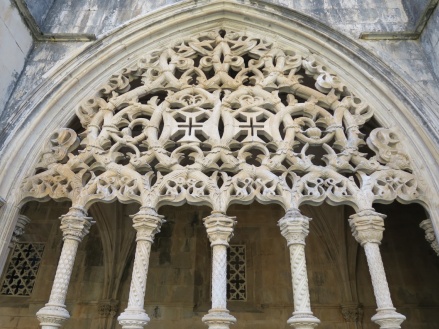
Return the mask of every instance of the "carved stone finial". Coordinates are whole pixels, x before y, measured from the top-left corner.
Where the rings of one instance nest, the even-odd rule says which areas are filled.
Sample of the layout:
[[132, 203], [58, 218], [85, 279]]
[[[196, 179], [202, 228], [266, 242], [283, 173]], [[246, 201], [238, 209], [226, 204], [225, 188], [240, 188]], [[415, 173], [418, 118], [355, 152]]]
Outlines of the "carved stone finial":
[[439, 256], [439, 244], [436, 238], [433, 226], [431, 219], [426, 219], [420, 223], [420, 227], [425, 230], [425, 237], [427, 241], [431, 244], [431, 246], [438, 256]]
[[72, 207], [67, 214], [61, 216], [61, 227], [60, 227], [63, 232], [63, 236], [64, 240], [69, 239], [80, 241], [87, 235], [92, 224], [92, 218], [87, 216], [86, 212], [83, 208]]
[[380, 244], [383, 237], [385, 215], [376, 212], [372, 209], [368, 210], [364, 210], [356, 214], [352, 215], [349, 219], [349, 223], [351, 227], [353, 235], [357, 242], [363, 245], [368, 242]]
[[163, 220], [164, 216], [158, 215], [156, 211], [152, 208], [146, 207], [141, 207], [139, 212], [132, 216], [130, 216], [133, 220], [133, 227], [137, 230], [137, 234], [136, 241], [144, 240], [148, 241], [153, 242], [155, 234], [159, 233], [161, 225], [167, 221]]
[[213, 212], [212, 214], [204, 219], [204, 224], [206, 228], [207, 233], [212, 246], [217, 245], [222, 245], [229, 246], [229, 240], [232, 238], [233, 234], [234, 227], [236, 223], [235, 217], [228, 216], [223, 213], [219, 212]]
[[281, 233], [287, 240], [288, 246], [295, 244], [300, 244], [305, 245], [305, 239], [309, 232], [309, 223], [311, 219], [301, 214], [298, 209], [290, 209], [286, 212], [285, 216], [278, 221], [278, 225], [281, 229]]

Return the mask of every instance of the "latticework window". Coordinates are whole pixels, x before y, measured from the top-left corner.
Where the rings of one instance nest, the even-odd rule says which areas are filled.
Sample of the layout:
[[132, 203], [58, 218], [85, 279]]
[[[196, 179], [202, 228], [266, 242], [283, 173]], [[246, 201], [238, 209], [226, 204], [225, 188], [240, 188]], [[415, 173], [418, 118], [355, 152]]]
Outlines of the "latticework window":
[[44, 244], [40, 243], [16, 243], [7, 271], [2, 284], [1, 291], [1, 295], [22, 296], [30, 296], [33, 288], [41, 260], [44, 248]]
[[228, 300], [233, 301], [247, 301], [247, 293], [246, 270], [246, 245], [230, 245], [228, 251], [227, 276], [227, 296]]

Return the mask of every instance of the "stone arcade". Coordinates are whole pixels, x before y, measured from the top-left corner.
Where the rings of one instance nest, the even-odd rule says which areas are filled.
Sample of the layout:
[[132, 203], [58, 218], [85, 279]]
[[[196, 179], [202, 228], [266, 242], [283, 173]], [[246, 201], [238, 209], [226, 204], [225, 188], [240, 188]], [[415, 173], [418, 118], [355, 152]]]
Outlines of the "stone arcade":
[[[67, 296], [71, 282], [75, 279], [75, 259], [89, 233], [101, 240], [107, 235], [102, 258], [119, 266], [118, 272], [107, 275], [97, 310], [81, 311], [87, 315], [99, 313], [100, 319], [89, 328], [115, 328], [117, 322], [123, 328], [142, 329], [155, 318], [162, 317], [159, 306], [147, 314], [145, 304], [152, 254], [165, 247], [155, 242], [169, 221], [170, 206], [179, 206], [196, 242], [192, 241], [188, 231], [172, 232], [172, 238], [184, 240], [192, 246], [208, 238], [212, 256], [196, 248], [188, 281], [194, 282], [196, 273], [205, 271], [201, 263], [209, 267], [210, 280], [203, 276], [196, 289], [209, 290], [210, 297], [198, 300], [191, 316], [212, 329], [224, 329], [240, 325], [241, 318], [228, 304], [236, 305], [243, 300], [260, 305], [248, 312], [264, 313], [264, 301], [255, 302], [258, 292], [247, 292], [248, 285], [255, 291], [261, 279], [246, 270], [246, 244], [250, 234], [245, 229], [253, 215], [255, 223], [259, 221], [257, 212], [279, 216], [261, 221], [261, 226], [277, 222], [278, 237], [284, 236], [283, 246], [291, 267], [289, 296], [293, 300], [290, 318], [276, 319], [297, 329], [326, 328], [355, 328], [372, 328], [372, 322], [384, 329], [398, 329], [407, 317], [394, 308], [380, 249], [387, 216], [377, 210], [395, 201], [405, 204], [417, 203], [429, 210], [431, 189], [419, 169], [415, 167], [398, 128], [383, 128], [376, 100], [369, 99], [349, 84], [325, 58], [302, 45], [224, 24], [189, 32], [183, 39], [139, 53], [112, 72], [106, 83], [87, 91], [79, 104], [75, 105], [75, 118], [49, 135], [38, 157], [21, 183], [17, 203], [23, 209], [14, 232], [13, 249], [29, 222], [29, 217], [42, 211], [35, 201], [59, 201], [64, 206], [69, 203], [69, 210], [60, 216], [63, 243], [47, 303], [35, 313], [42, 329], [68, 328], [77, 314], [69, 314]], [[312, 219], [320, 221], [327, 215], [347, 220], [353, 237], [364, 250], [377, 310], [371, 318], [363, 318], [363, 308], [353, 285], [339, 303], [346, 327], [315, 315], [311, 295], [318, 278], [309, 278], [309, 254], [305, 247]], [[230, 279], [230, 256], [227, 251], [235, 234], [240, 240], [233, 259], [240, 259], [236, 279]], [[421, 225], [434, 251], [439, 252], [432, 221], [426, 218]], [[203, 215], [204, 233], [196, 228], [198, 219], [189, 220], [191, 209], [186, 203], [200, 208], [194, 213]], [[104, 218], [132, 217], [133, 231]], [[18, 291], [16, 282], [6, 280], [2, 290]], [[254, 268], [264, 267], [254, 255], [255, 246], [249, 253]], [[44, 246], [34, 245], [35, 257], [41, 259]], [[341, 259], [349, 254], [346, 245], [337, 257]], [[347, 265], [341, 280], [350, 281]], [[203, 315], [198, 316], [204, 309], [202, 303], [209, 303], [209, 310]], [[130, 282], [124, 296], [124, 282]], [[236, 299], [229, 294], [236, 288]], [[182, 294], [193, 302], [190, 294]]]

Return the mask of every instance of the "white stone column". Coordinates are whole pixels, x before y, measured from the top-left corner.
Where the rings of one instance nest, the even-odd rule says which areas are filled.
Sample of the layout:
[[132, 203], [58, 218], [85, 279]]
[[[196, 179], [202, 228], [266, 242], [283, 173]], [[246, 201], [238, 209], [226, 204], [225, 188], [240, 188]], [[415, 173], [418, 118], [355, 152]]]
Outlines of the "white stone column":
[[289, 209], [283, 218], [279, 220], [278, 224], [281, 230], [281, 234], [286, 238], [290, 253], [294, 304], [294, 309], [293, 316], [286, 322], [296, 329], [310, 329], [316, 327], [321, 321], [314, 316], [311, 310], [305, 253], [305, 239], [309, 232], [309, 222], [311, 219], [302, 215], [298, 209]]
[[382, 328], [380, 329], [396, 329], [401, 328], [401, 323], [405, 320], [405, 316], [396, 312], [392, 302], [383, 264], [380, 252], [379, 246], [383, 237], [385, 215], [376, 212], [372, 210], [365, 210], [349, 217], [349, 221], [352, 231], [354, 237], [364, 248], [371, 277], [375, 297], [377, 304], [377, 314], [370, 318]]
[[64, 241], [61, 254], [56, 273], [48, 303], [41, 309], [36, 314], [42, 329], [51, 329], [60, 328], [63, 322], [70, 317], [69, 313], [66, 309], [65, 305], [65, 301], [79, 243], [80, 243], [85, 235], [88, 234], [91, 224], [91, 218], [87, 216], [85, 209], [72, 207], [67, 214], [60, 217], [61, 221], [61, 229], [63, 232], [63, 239]]
[[130, 289], [129, 296], [128, 305], [124, 312], [118, 318], [119, 324], [125, 329], [141, 329], [151, 321], [144, 309], [144, 302], [151, 247], [155, 234], [159, 232], [161, 225], [165, 222], [162, 216], [157, 214], [153, 208], [142, 207], [138, 213], [132, 216], [134, 224], [133, 225], [137, 232], [136, 239], [136, 249]]
[[234, 217], [230, 217], [220, 212], [212, 212], [212, 215], [205, 218], [204, 222], [211, 245], [212, 249], [212, 290], [211, 294], [212, 302], [212, 306], [208, 313], [201, 320], [208, 325], [209, 329], [227, 329], [236, 322], [236, 318], [229, 314], [227, 307], [227, 251], [228, 243], [233, 234], [233, 229], [236, 222]]

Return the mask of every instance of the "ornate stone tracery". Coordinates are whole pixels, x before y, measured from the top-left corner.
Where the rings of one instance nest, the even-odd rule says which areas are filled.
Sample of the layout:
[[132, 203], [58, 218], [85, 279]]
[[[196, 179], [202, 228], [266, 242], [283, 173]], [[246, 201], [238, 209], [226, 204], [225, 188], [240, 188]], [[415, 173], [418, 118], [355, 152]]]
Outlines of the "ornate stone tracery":
[[97, 95], [86, 100], [78, 107], [76, 114], [85, 130], [79, 133], [64, 127], [52, 135], [34, 174], [26, 179], [23, 186], [24, 199], [71, 199], [74, 206], [87, 206], [97, 201], [137, 202], [144, 206], [153, 207], [187, 201], [196, 204], [207, 204], [217, 211], [225, 211], [231, 203], [247, 203], [254, 200], [280, 203], [285, 209], [296, 208], [303, 203], [319, 204], [325, 200], [334, 204], [348, 203], [361, 210], [371, 208], [373, 202], [390, 202], [395, 199], [406, 202], [422, 199], [422, 191], [415, 176], [411, 172], [410, 161], [400, 145], [396, 132], [385, 128], [374, 129], [367, 135], [367, 122], [373, 117], [373, 110], [324, 65], [320, 64], [314, 56], [305, 57], [295, 51], [281, 49], [273, 43], [246, 33], [213, 29], [166, 49], [147, 54], [131, 66], [112, 76], [107, 84], [101, 87]]
[[[113, 75], [97, 94], [81, 103], [75, 112], [83, 128], [81, 132], [68, 128], [61, 128], [51, 136], [34, 171], [22, 184], [23, 201], [35, 199], [71, 200], [73, 209], [83, 209], [83, 217], [93, 202], [137, 202], [148, 214], [139, 214], [133, 217], [138, 237], [129, 305], [119, 319], [124, 328], [142, 328], [150, 320], [142, 308], [151, 243], [162, 221], [156, 210], [163, 205], [188, 203], [211, 206], [214, 214], [205, 221], [213, 251], [212, 308], [203, 319], [211, 328], [227, 328], [237, 320], [226, 309], [226, 250], [234, 225], [230, 224], [224, 232], [211, 231], [225, 223], [215, 217], [228, 218], [225, 211], [232, 203], [250, 203], [256, 200], [262, 203], [279, 203], [297, 222], [299, 206], [306, 203], [316, 205], [326, 201], [331, 204], [347, 204], [353, 206], [361, 216], [373, 214], [373, 202], [404, 202], [423, 201], [425, 191], [412, 171], [410, 160], [401, 145], [395, 129], [375, 128], [371, 121], [374, 110], [314, 55], [305, 56], [294, 50], [287, 50], [250, 33], [216, 29], [201, 33], [185, 41], [180, 41], [171, 47], [146, 54], [134, 64]], [[354, 235], [365, 248], [373, 279], [382, 283], [375, 291], [381, 313], [374, 317], [383, 328], [393, 321], [396, 329], [404, 317], [394, 311], [390, 296], [379, 297], [389, 293], [382, 263], [377, 267], [374, 259], [381, 259], [378, 246], [384, 229], [380, 223], [363, 223], [355, 220]], [[304, 247], [308, 219], [301, 222], [304, 230], [295, 235], [287, 230], [287, 223], [279, 223], [289, 243], [294, 285], [300, 296], [295, 296], [295, 312], [289, 323], [298, 328], [312, 328], [320, 322], [311, 313], [308, 291]], [[39, 313], [42, 323], [61, 322], [68, 318], [68, 312], [64, 308], [65, 290], [57, 303], [50, 302]], [[86, 228], [76, 236], [63, 227], [73, 254]], [[62, 288], [66, 289], [69, 276], [65, 276]]]

